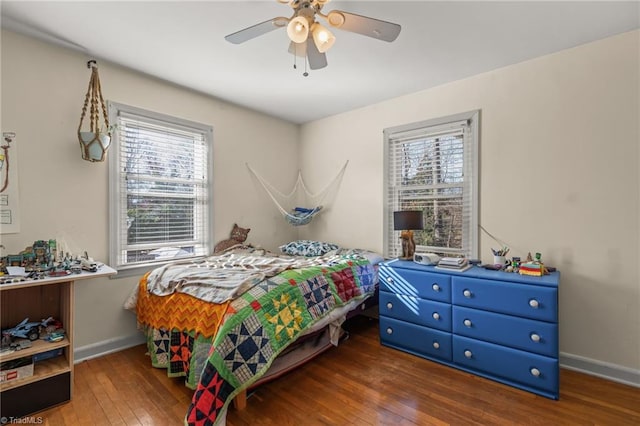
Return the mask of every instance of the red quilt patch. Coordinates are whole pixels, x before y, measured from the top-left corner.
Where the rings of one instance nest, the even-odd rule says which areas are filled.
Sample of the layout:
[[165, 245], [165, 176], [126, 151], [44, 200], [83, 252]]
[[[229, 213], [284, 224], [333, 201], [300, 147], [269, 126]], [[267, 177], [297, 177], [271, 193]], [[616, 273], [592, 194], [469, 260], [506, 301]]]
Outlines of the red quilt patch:
[[362, 294], [361, 289], [357, 287], [355, 279], [353, 272], [351, 268], [347, 268], [340, 271], [334, 272], [331, 273], [331, 278], [335, 285], [338, 292], [338, 295], [343, 302], [346, 302], [352, 298], [358, 296]]

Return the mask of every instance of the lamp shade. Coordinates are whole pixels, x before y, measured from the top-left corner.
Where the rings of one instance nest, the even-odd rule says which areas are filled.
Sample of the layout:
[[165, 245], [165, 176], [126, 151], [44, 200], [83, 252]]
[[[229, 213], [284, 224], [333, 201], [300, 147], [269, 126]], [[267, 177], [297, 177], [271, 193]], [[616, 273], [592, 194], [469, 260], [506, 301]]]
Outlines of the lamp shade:
[[423, 211], [419, 210], [413, 210], [409, 211], [398, 211], [394, 212], [394, 230], [418, 230], [423, 229]]
[[318, 23], [314, 23], [312, 27], [312, 33], [314, 42], [319, 52], [323, 53], [327, 51], [332, 47], [336, 40], [334, 35], [322, 25]]
[[287, 33], [289, 37], [292, 41], [296, 43], [300, 43], [305, 42], [307, 38], [309, 33], [309, 23], [305, 17], [297, 16], [291, 19], [287, 27]]

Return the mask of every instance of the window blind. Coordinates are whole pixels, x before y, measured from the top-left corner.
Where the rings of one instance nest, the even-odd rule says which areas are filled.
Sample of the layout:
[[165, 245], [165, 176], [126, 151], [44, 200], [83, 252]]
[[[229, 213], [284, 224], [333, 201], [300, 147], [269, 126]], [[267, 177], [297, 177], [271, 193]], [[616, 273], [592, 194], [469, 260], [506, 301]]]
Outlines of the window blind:
[[473, 256], [478, 233], [473, 231], [477, 221], [477, 203], [474, 188], [476, 184], [475, 169], [474, 125], [468, 114], [451, 121], [423, 122], [385, 130], [385, 200], [386, 204], [385, 221], [385, 256], [396, 257], [402, 253], [399, 231], [394, 231], [393, 212], [404, 210], [423, 210], [424, 230], [413, 230], [417, 251], [434, 252], [443, 255]]
[[111, 261], [116, 267], [123, 268], [162, 262], [172, 259], [203, 256], [210, 253], [209, 221], [211, 200], [210, 196], [209, 143], [211, 132], [210, 127], [152, 113], [136, 113], [121, 107], [116, 111], [117, 125], [117, 154], [115, 158], [116, 190], [111, 200], [115, 204], [112, 237], [114, 241]]

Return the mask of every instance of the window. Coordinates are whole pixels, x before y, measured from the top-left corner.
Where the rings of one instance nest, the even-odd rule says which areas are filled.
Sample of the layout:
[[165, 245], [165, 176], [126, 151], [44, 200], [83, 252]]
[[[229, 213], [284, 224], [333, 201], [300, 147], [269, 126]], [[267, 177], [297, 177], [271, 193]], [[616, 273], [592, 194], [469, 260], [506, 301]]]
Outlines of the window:
[[212, 127], [116, 103], [109, 103], [110, 122], [117, 124], [109, 154], [110, 174], [110, 265], [120, 271], [152, 266], [177, 258], [186, 259], [208, 255], [211, 251], [210, 219], [212, 198], [211, 193], [212, 180], [211, 175]]
[[423, 210], [424, 230], [413, 231], [417, 251], [437, 253], [446, 256], [458, 256], [477, 257], [478, 233], [478, 178], [477, 174], [478, 130], [479, 110], [453, 116], [385, 129], [385, 181], [384, 246], [385, 256], [396, 257], [402, 254], [399, 232], [393, 230], [393, 212], [403, 210]]

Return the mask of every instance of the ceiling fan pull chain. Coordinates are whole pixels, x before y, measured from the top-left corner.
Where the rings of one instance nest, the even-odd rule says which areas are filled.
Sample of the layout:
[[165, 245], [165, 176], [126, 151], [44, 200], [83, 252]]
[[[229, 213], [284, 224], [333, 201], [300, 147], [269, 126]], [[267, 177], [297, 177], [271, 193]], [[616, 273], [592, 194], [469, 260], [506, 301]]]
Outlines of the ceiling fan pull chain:
[[293, 68], [296, 69], [297, 69], [297, 46], [298, 45], [294, 44], [294, 63]]
[[307, 57], [305, 57], [305, 70], [303, 74], [303, 76], [307, 77], [310, 74], [307, 71], [307, 66], [308, 60], [307, 62]]

